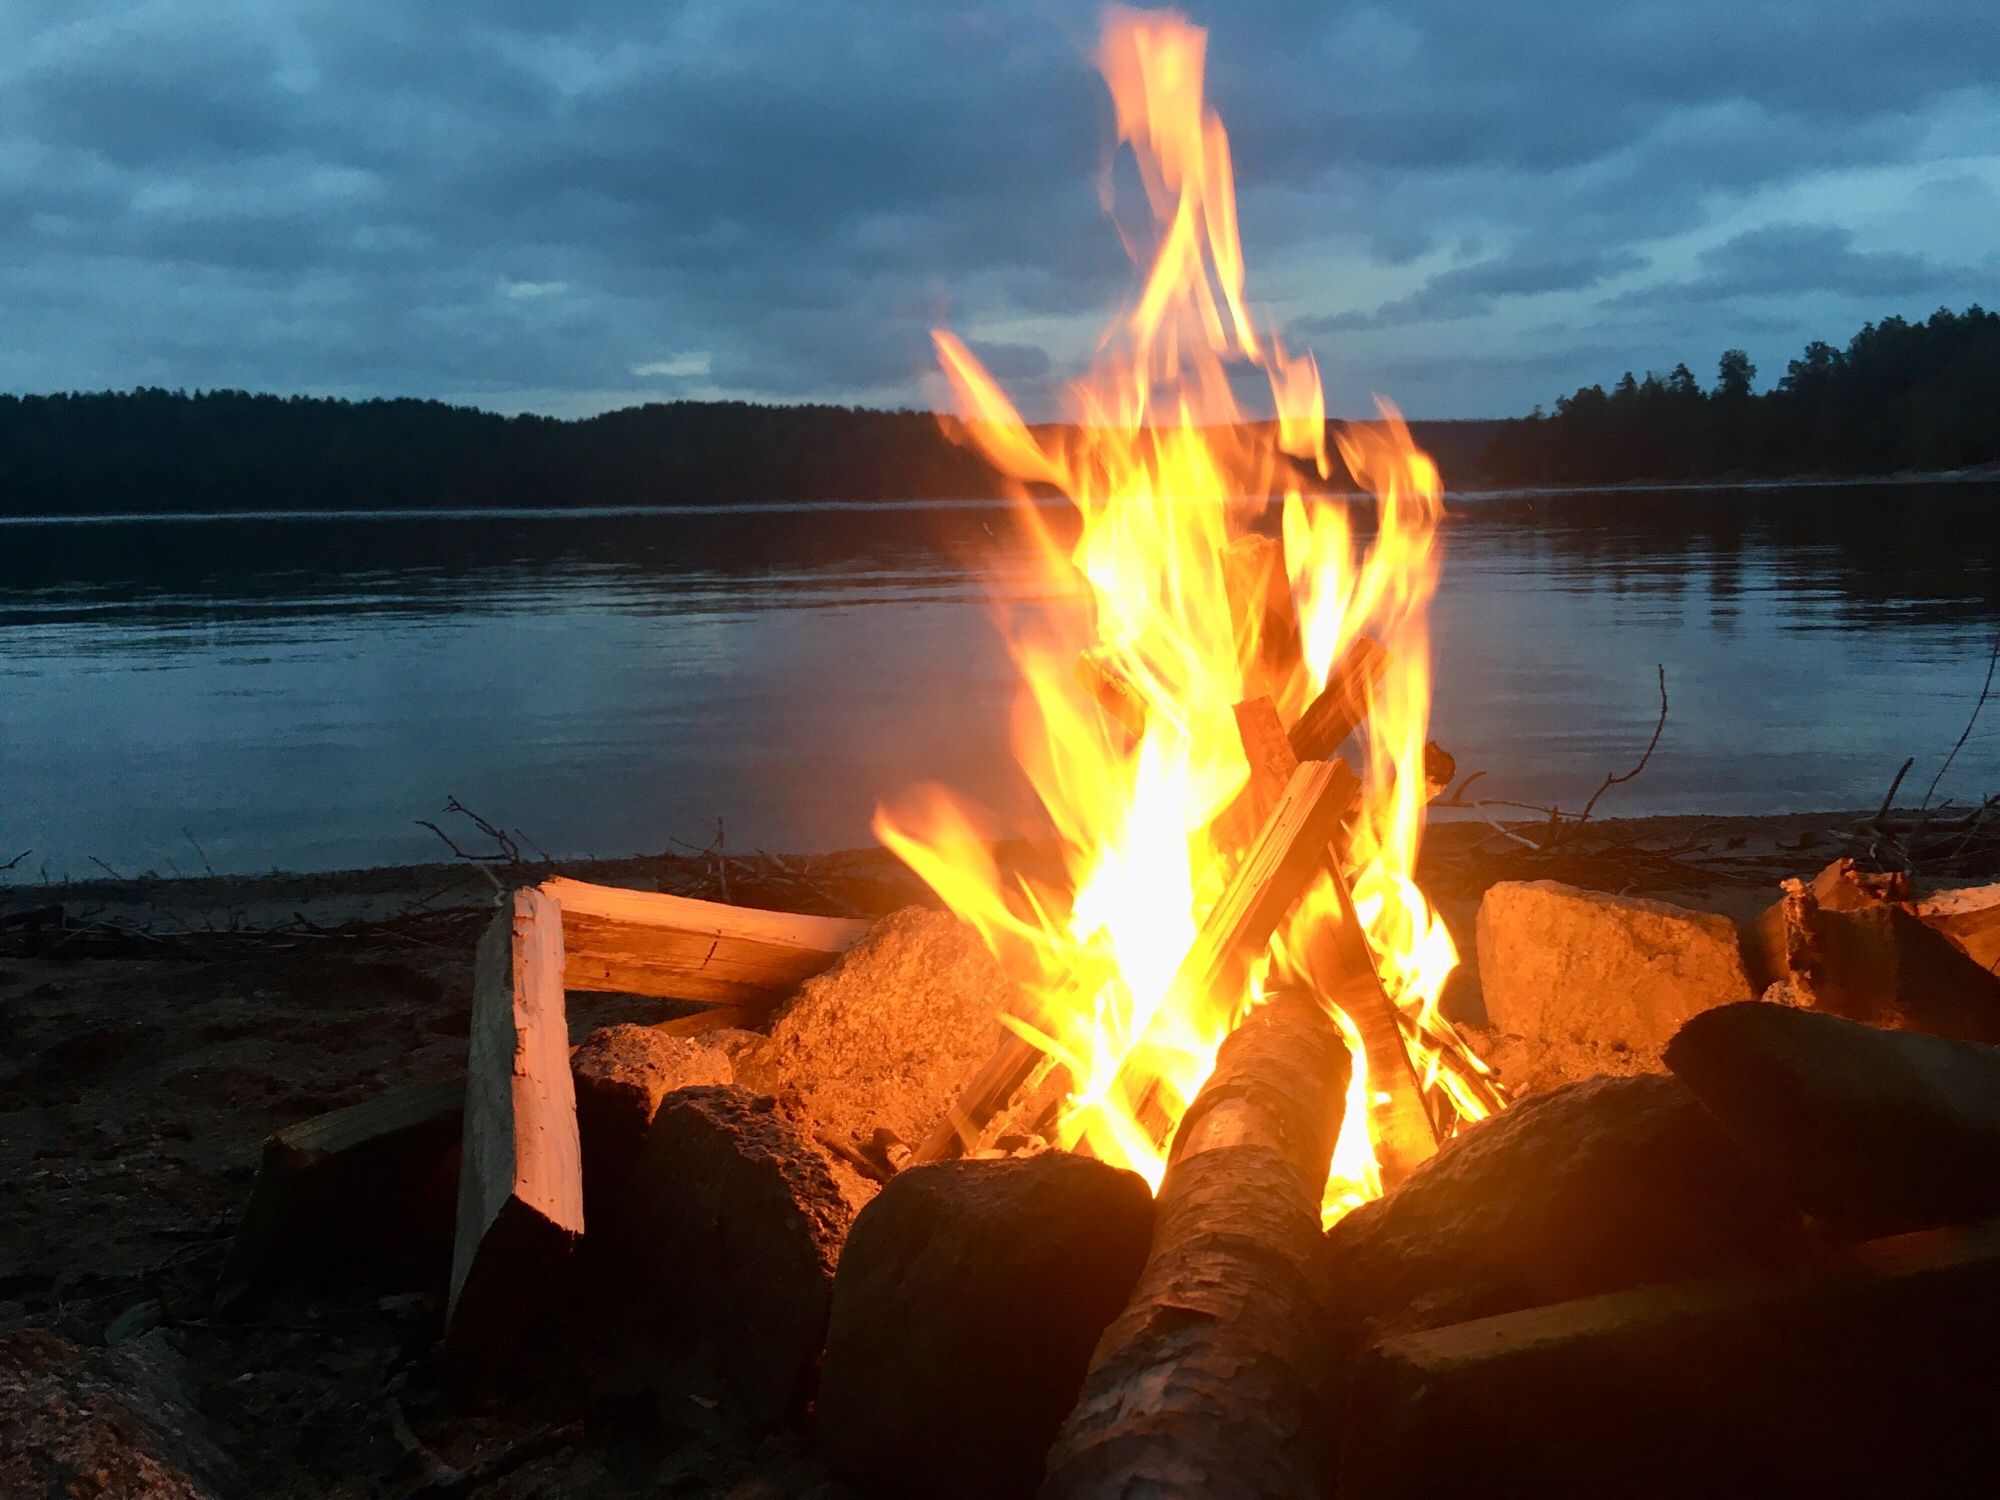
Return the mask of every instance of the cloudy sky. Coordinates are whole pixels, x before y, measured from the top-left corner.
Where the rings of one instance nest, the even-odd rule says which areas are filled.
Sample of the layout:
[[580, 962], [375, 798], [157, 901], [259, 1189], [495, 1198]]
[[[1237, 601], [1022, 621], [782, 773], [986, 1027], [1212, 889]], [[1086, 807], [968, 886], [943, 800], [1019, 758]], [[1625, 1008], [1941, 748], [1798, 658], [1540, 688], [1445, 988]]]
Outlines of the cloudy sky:
[[[1111, 110], [1089, 62], [1096, 9], [1054, 0], [503, 0], [447, 5], [395, 0], [7, 0], [0, 8], [0, 390], [165, 386], [430, 396], [569, 415], [675, 396], [918, 404], [927, 400], [928, 327], [949, 321], [1038, 412], [1128, 288], [1129, 267], [1097, 204]], [[1380, 390], [1416, 416], [1509, 415], [1587, 381], [1685, 360], [1707, 380], [1724, 345], [1746, 346], [1769, 382], [1808, 338], [1843, 342], [1865, 318], [2000, 300], [2000, 10], [1992, 0], [1405, 0], [1376, 6], [1237, 0], [1187, 7], [1212, 30], [1210, 92], [1233, 136], [1253, 300], [1318, 352], [1336, 411], [1359, 411]]]

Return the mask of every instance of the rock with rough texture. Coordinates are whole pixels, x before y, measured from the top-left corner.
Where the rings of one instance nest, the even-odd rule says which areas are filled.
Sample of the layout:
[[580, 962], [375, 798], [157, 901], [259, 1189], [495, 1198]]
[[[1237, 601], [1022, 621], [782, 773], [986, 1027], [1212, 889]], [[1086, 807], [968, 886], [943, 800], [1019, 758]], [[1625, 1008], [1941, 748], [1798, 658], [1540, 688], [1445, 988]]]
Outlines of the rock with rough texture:
[[1670, 1077], [1654, 1076], [1583, 1081], [1526, 1099], [1455, 1138], [1388, 1197], [1357, 1209], [1328, 1231], [1325, 1264], [1327, 1295], [1351, 1319], [1385, 1332], [1424, 1327], [1654, 1282], [1743, 1267], [1789, 1263], [1803, 1248], [1799, 1219], [1686, 1090]]
[[728, 1055], [698, 1039], [667, 1035], [644, 1025], [617, 1024], [594, 1031], [571, 1055], [584, 1174], [587, 1223], [616, 1206], [664, 1097], [678, 1088], [734, 1083], [734, 1070]]
[[1010, 1006], [1012, 991], [995, 960], [971, 929], [948, 913], [913, 906], [885, 917], [831, 968], [807, 981], [774, 1020], [765, 1046], [737, 1059], [739, 1075], [748, 1085], [776, 1093], [796, 1120], [845, 1141], [865, 1141], [878, 1129], [887, 1129], [907, 1144], [916, 1145], [939, 1122], [965, 1082], [993, 1051], [1003, 1036], [999, 1018]]
[[1095, 1340], [1125, 1303], [1144, 1262], [1153, 1221], [1153, 1197], [1142, 1178], [1091, 1159], [1051, 1152], [1019, 1160], [955, 1162], [918, 1167], [898, 1175], [856, 1220], [836, 1277], [817, 1413], [821, 1443], [838, 1469], [869, 1495], [992, 1499], [1033, 1494], [1049, 1444], [1079, 1393]]
[[1812, 1008], [1872, 1025], [1987, 1043], [2000, 1043], [2000, 977], [1987, 971], [1945, 937], [1900, 907], [1884, 905], [1847, 911], [1820, 909], [1809, 918], [1812, 937], [1809, 967], [1793, 984]]
[[85, 1349], [48, 1331], [25, 1330], [0, 1335], [0, 1492], [10, 1496], [89, 1496], [107, 1500], [206, 1500], [232, 1489], [230, 1465], [183, 1394], [184, 1373], [166, 1332], [158, 1329], [113, 1350]]
[[2000, 1214], [2000, 1047], [1878, 1029], [1832, 1016], [1777, 1005], [1750, 1002], [1713, 1011], [1688, 1023], [1667, 1050], [1667, 1063], [1745, 1154], [1761, 1162], [1806, 1212], [1849, 1234], [1882, 1234]]
[[797, 1411], [809, 1395], [825, 1333], [834, 1271], [852, 1216], [818, 1148], [800, 1137], [770, 1100], [734, 1086], [702, 1086], [667, 1094], [634, 1170], [616, 1232], [633, 1331], [665, 1352], [693, 1355], [713, 1369], [744, 1413], [754, 1421], [777, 1421]]
[[1744, 964], [1734, 923], [1720, 914], [1699, 912], [1660, 902], [1574, 888], [1551, 881], [1497, 883], [1486, 893], [1477, 915], [1476, 938], [1484, 1004], [1492, 1030], [1567, 1058], [1574, 1075], [1657, 1070], [1660, 1052], [1682, 1022], [1704, 1010], [1755, 994]]

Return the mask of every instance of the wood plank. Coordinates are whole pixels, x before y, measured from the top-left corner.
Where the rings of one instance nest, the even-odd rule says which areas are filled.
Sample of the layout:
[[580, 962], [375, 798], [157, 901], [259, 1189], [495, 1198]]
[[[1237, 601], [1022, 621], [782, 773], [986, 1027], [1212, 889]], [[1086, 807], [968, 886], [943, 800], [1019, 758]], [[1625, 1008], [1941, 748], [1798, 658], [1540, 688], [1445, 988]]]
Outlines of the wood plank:
[[584, 1229], [581, 1159], [565, 1012], [563, 919], [556, 900], [538, 889], [512, 891], [479, 943], [468, 1053], [458, 1204], [446, 1338], [446, 1357], [463, 1370], [509, 1342], [537, 1306], [551, 1276], [573, 1248]]
[[1288, 734], [1295, 753], [1301, 761], [1333, 756], [1367, 716], [1370, 699], [1390, 663], [1387, 651], [1370, 637], [1357, 637], [1329, 674], [1326, 684], [1293, 726]]
[[539, 888], [560, 905], [565, 953], [564, 986], [570, 990], [619, 992], [764, 1009], [790, 994], [803, 980], [826, 969], [871, 929], [865, 921], [766, 910], [554, 878]]

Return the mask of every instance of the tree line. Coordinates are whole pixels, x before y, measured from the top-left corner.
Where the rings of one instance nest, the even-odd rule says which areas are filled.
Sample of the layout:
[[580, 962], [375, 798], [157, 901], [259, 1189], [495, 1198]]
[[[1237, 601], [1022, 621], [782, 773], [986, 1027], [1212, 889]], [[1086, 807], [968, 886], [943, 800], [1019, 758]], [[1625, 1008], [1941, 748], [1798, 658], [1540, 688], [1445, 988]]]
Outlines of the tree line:
[[1713, 385], [1704, 390], [1684, 362], [1663, 375], [1625, 373], [1610, 390], [1591, 384], [1557, 400], [1553, 411], [1507, 422], [1487, 449], [1484, 463], [1492, 479], [1529, 485], [1812, 475], [1858, 476], [1957, 469], [2000, 462], [2000, 315], [1974, 304], [1961, 314], [1943, 308], [1920, 323], [1894, 317], [1866, 324], [1843, 349], [1814, 340], [1766, 393], [1755, 392], [1756, 368], [1740, 348], [1722, 353]]
[[581, 420], [499, 414], [417, 399], [348, 400], [221, 391], [151, 390], [0, 398], [0, 513], [44, 514], [325, 509], [671, 505], [983, 496], [994, 492], [993, 478], [976, 456], [947, 440], [930, 414], [813, 405], [776, 407], [737, 402], [672, 402], [624, 409]]

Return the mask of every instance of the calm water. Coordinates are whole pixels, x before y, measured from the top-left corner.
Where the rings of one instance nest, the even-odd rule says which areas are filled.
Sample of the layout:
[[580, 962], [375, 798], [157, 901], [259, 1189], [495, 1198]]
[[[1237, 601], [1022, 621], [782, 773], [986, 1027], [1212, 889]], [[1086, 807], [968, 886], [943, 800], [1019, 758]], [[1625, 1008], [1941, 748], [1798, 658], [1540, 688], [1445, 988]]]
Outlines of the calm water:
[[[0, 524], [0, 860], [35, 849], [16, 875], [93, 873], [92, 855], [125, 872], [201, 868], [190, 834], [217, 870], [334, 868], [434, 858], [440, 847], [415, 824], [453, 795], [560, 854], [623, 854], [706, 840], [721, 815], [732, 847], [800, 850], [862, 843], [874, 801], [911, 781], [935, 777], [1007, 806], [1020, 795], [1005, 753], [1009, 672], [964, 557], [1005, 537], [1004, 514], [974, 506], [698, 514], [390, 516]], [[1651, 767], [1600, 805], [1605, 814], [1813, 810], [1874, 804], [1903, 756], [1917, 754], [1924, 781], [1964, 724], [2000, 614], [2000, 486], [1467, 499], [1454, 508], [1436, 617], [1437, 735], [1496, 797], [1575, 803], [1643, 746], [1657, 708], [1653, 664], [1665, 663], [1673, 711]], [[1993, 706], [1942, 792], [1968, 796], [2000, 786], [2000, 705]]]

